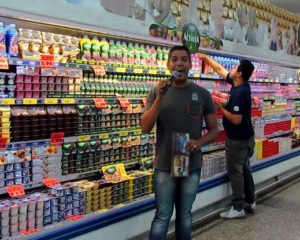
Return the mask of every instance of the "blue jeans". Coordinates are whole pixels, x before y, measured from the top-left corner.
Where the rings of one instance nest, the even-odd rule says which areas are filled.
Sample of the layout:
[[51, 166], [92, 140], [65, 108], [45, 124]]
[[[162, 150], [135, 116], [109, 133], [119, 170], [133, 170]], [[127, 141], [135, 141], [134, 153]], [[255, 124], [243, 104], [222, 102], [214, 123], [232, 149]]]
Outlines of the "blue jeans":
[[199, 183], [201, 170], [190, 171], [189, 177], [172, 177], [169, 172], [159, 170], [155, 169], [154, 176], [154, 188], [156, 204], [156, 209], [155, 216], [152, 222], [149, 240], [161, 240], [166, 239], [170, 219], [173, 213], [174, 205], [176, 209], [175, 232], [175, 240], [191, 240], [192, 224], [192, 216], [191, 209], [196, 196]]

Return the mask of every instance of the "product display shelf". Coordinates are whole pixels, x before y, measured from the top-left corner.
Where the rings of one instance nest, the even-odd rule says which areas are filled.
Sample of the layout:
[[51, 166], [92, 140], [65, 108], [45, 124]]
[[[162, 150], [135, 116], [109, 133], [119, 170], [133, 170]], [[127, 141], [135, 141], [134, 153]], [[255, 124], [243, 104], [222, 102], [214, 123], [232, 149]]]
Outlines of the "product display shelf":
[[[59, 172], [51, 172], [52, 169], [47, 165], [47, 174], [50, 172], [56, 176], [62, 182], [72, 181], [97, 177], [101, 177], [103, 173], [99, 170], [102, 166], [118, 164], [121, 159], [127, 170], [132, 169], [137, 169], [141, 167], [141, 158], [153, 157], [153, 147], [147, 149], [147, 154], [138, 156], [138, 158], [132, 157], [128, 153], [136, 154], [137, 150], [130, 150], [128, 145], [121, 145], [122, 138], [126, 139], [132, 137], [143, 136], [140, 128], [127, 128], [122, 127], [115, 130], [108, 127], [102, 131], [95, 133], [92, 124], [89, 128], [79, 127], [78, 123], [78, 129], [81, 128], [77, 136], [64, 137], [62, 146], [72, 144], [77, 148], [79, 144], [86, 145], [99, 141], [106, 140], [112, 141], [112, 150], [115, 144], [121, 149], [122, 147], [127, 149], [127, 154], [125, 158], [120, 158], [106, 162], [101, 160], [95, 164], [95, 158], [99, 157], [90, 149], [86, 152], [77, 149], [70, 152], [80, 158], [63, 159], [64, 151], [60, 149], [55, 158], [57, 161], [53, 163], [63, 166], [66, 163], [66, 168], [75, 169], [75, 171], [63, 173], [62, 166]], [[110, 204], [106, 206], [106, 210], [82, 216], [77, 222], [70, 223], [66, 228], [62, 226], [66, 221], [56, 224], [51, 224], [49, 227], [39, 228], [42, 236], [44, 231], [48, 238], [51, 238], [52, 234], [64, 234], [66, 229], [74, 231], [74, 226], [83, 226], [86, 224], [91, 224], [91, 218], [94, 224], [96, 220], [101, 222], [93, 226], [93, 230], [124, 220], [137, 214], [141, 214], [154, 208], [154, 202], [152, 195], [136, 199], [132, 201], [133, 197], [138, 197], [143, 194], [150, 194], [152, 185], [149, 180], [147, 188], [141, 188], [142, 185], [137, 181], [136, 186], [129, 184], [129, 190], [116, 187], [116, 191], [122, 192], [122, 194], [115, 193], [116, 200], [112, 201], [116, 206], [110, 209]], [[100, 96], [108, 105], [120, 103], [117, 95], [108, 96], [104, 94], [88, 94], [83, 93], [71, 95], [67, 93], [66, 97], [32, 98], [11, 98], [1, 99], [1, 105], [6, 106], [10, 106], [18, 105], [22, 106], [47, 105], [75, 105], [76, 107], [80, 105], [94, 105], [94, 97]], [[219, 187], [222, 184], [227, 183], [227, 178], [224, 174], [224, 136], [222, 135], [217, 143], [203, 147], [204, 156], [208, 158], [204, 160], [208, 163], [204, 176], [208, 179], [199, 185], [199, 192]], [[288, 131], [268, 134], [262, 133], [265, 140], [258, 144], [261, 151], [257, 153], [259, 162], [257, 162], [252, 166], [254, 171], [260, 170], [289, 159], [299, 154], [299, 149], [290, 151], [286, 154], [282, 154], [279, 150], [276, 152], [269, 152], [268, 147], [275, 145], [279, 148], [279, 143], [275, 141], [266, 139], [289, 134]], [[123, 65], [112, 65], [103, 65], [106, 74], [121, 74], [159, 76], [166, 77], [171, 73], [165, 69], [157, 68], [130, 67]], [[212, 80], [208, 89], [211, 91], [216, 87], [222, 92], [228, 92], [228, 88], [220, 77], [205, 71], [193, 70], [189, 73], [192, 80], [201, 84], [207, 80]], [[74, 63], [54, 63], [54, 67], [58, 69], [63, 68], [80, 70], [83, 76], [85, 71], [92, 73], [96, 68], [92, 65], [96, 63], [91, 62], [90, 64]], [[37, 147], [50, 144], [50, 140], [14, 142], [7, 144], [7, 150], [11, 149], [31, 147]], [[31, 61], [9, 58], [8, 61], [12, 67], [17, 66], [32, 67], [41, 68], [41, 61]], [[229, 57], [237, 59], [244, 56], [237, 54], [230, 54], [213, 50], [201, 49], [205, 52]], [[138, 97], [129, 99], [130, 103], [144, 105], [144, 95], [140, 94]], [[262, 98], [272, 98], [276, 91], [263, 89], [254, 91], [254, 94], [269, 93], [269, 95]], [[24, 184], [26, 189], [31, 189], [41, 186], [41, 181], [37, 182]], [[153, 145], [155, 141], [154, 133], [150, 133], [152, 140], [146, 139], [145, 144]], [[277, 65], [294, 68], [296, 65], [275, 61]], [[257, 61], [267, 62], [271, 65], [275, 62], [268, 59], [253, 58]], [[259, 78], [256, 80], [262, 84], [270, 81], [264, 78]], [[95, 206], [88, 206], [88, 213], [99, 208]], [[121, 114], [141, 114], [141, 112], [127, 112], [125, 111]], [[85, 120], [86, 124], [94, 123], [94, 120]], [[116, 153], [113, 154], [109, 153], [109, 158], [115, 157]], [[105, 124], [111, 120], [102, 120], [100, 121]], [[102, 149], [98, 152], [107, 152], [107, 149]], [[286, 146], [282, 146], [283, 151], [287, 150]], [[79, 233], [69, 232], [74, 236]], [[236, 62], [230, 62], [231, 67]], [[270, 80], [275, 85], [278, 82]], [[35, 171], [32, 175], [39, 175]], [[121, 217], [114, 217], [116, 213]], [[290, 84], [298, 83], [296, 80]], [[52, 222], [47, 219], [47, 224]], [[34, 234], [29, 238], [34, 239]], [[138, 125], [136, 122], [132, 125]], [[92, 114], [88, 113], [87, 117]], [[95, 201], [98, 205], [97, 198]], [[79, 167], [75, 164], [79, 163]]]
[[[96, 236], [122, 238], [123, 234], [117, 231], [112, 231], [112, 229], [130, 229], [132, 230], [125, 235], [131, 237], [142, 235], [149, 230], [149, 221], [151, 219], [155, 206], [154, 196], [150, 195], [136, 199], [125, 204], [118, 205], [109, 210], [100, 210], [81, 217], [83, 218], [73, 221], [65, 221], [51, 226], [47, 226], [37, 233], [23, 238], [33, 240], [52, 239], [68, 239], [79, 236], [84, 237]], [[262, 162], [256, 162], [251, 166], [254, 176], [261, 179], [255, 182], [258, 184], [264, 180], [268, 180], [266, 173], [263, 171], [281, 164], [289, 164], [288, 160], [297, 157], [300, 153], [300, 149], [295, 149], [287, 153], [272, 157]], [[225, 173], [220, 173], [207, 179], [202, 180], [198, 188], [198, 193], [200, 193], [201, 199], [196, 199], [194, 210], [198, 209], [198, 205], [202, 201], [202, 208], [204, 200], [206, 205], [211, 204], [211, 199], [207, 199], [204, 195], [210, 195], [209, 191], [213, 191], [221, 186], [229, 187], [228, 178]], [[132, 228], [132, 224], [136, 223], [137, 219], [140, 221], [139, 228]], [[228, 192], [227, 195], [223, 195], [220, 197], [225, 198], [230, 197]], [[277, 178], [276, 175], [278, 170], [274, 170], [274, 177]], [[299, 164], [295, 167], [293, 163], [293, 167], [299, 168]], [[214, 191], [223, 192], [220, 189]], [[149, 217], [148, 212], [152, 212]], [[270, 172], [269, 176], [273, 176]]]

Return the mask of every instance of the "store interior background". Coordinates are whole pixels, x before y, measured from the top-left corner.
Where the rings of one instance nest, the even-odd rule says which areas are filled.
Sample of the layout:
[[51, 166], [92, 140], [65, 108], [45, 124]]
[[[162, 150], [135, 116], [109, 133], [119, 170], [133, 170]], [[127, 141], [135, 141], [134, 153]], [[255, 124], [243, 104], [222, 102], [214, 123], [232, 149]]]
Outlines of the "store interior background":
[[[31, 70], [29, 80], [39, 81], [39, 77], [47, 82], [36, 82], [37, 90], [41, 86], [53, 89], [54, 85], [62, 92], [61, 84], [68, 87], [68, 92], [73, 92], [74, 96], [67, 95], [36, 97], [15, 100], [10, 98], [1, 102], [2, 117], [13, 116], [10, 120], [18, 129], [21, 122], [29, 128], [22, 133], [22, 141], [33, 140], [27, 136], [41, 137], [42, 132], [46, 131], [48, 135], [55, 127], [68, 129], [63, 148], [52, 148], [49, 142], [38, 144], [26, 143], [25, 152], [21, 151], [19, 155], [25, 159], [34, 152], [42, 158], [43, 167], [36, 166], [30, 187], [40, 190], [42, 175], [55, 177], [63, 182], [78, 181], [81, 188], [74, 188], [74, 196], [69, 196], [73, 184], [65, 185], [66, 203], [75, 212], [63, 210], [57, 213], [57, 202], [48, 200], [43, 209], [35, 209], [41, 216], [24, 221], [27, 216], [33, 216], [32, 211], [11, 214], [11, 222], [1, 220], [2, 235], [16, 235], [20, 232], [18, 228], [27, 229], [37, 228], [39, 232], [23, 239], [68, 239], [72, 237], [79, 239], [96, 239], [99, 235], [104, 239], [126, 239], [134, 237], [140, 239], [147, 235], [154, 211], [154, 201], [152, 191], [152, 173], [148, 171], [135, 171], [145, 167], [153, 157], [155, 134], [145, 135], [141, 133], [138, 120], [142, 113], [148, 90], [169, 74], [165, 68], [166, 59], [160, 59], [148, 69], [141, 64], [134, 67], [122, 65], [124, 60], [112, 58], [113, 64], [109, 63], [105, 67], [106, 75], [102, 76], [86, 59], [80, 59], [75, 63], [58, 63], [57, 69], [73, 69], [74, 76], [66, 76], [67, 80], [55, 75], [55, 71], [39, 71], [39, 61], [9, 59], [11, 77], [19, 69], [20, 79], [26, 83], [26, 69]], [[27, 28], [47, 32], [92, 39], [96, 35], [99, 40], [104, 37], [111, 39], [144, 49], [148, 45], [158, 50], [160, 56], [166, 56], [167, 48], [175, 44], [167, 39], [159, 39], [151, 37], [145, 23], [131, 18], [126, 19], [101, 9], [95, 14], [94, 6], [100, 7], [100, 0], [53, 0], [48, 1], [30, 0], [34, 5], [27, 4], [23, 6], [19, 0], [0, 1], [2, 13], [1, 20], [5, 22], [16, 21], [18, 27]], [[295, 99], [288, 104], [290, 112], [300, 112], [300, 101], [296, 100], [299, 81], [295, 76], [300, 64], [300, 57], [253, 47], [224, 40], [224, 51], [202, 47], [199, 49], [229, 64], [231, 68], [239, 57], [247, 57], [256, 62], [258, 69], [269, 67], [286, 76], [293, 76], [279, 82], [265, 81], [269, 75], [264, 71], [253, 81], [253, 89], [258, 95], [262, 91], [271, 91], [271, 98], [284, 92], [287, 96], [277, 102], [269, 99], [256, 112], [268, 114], [280, 113], [284, 112], [288, 96]], [[262, 141], [260, 140], [253, 164], [254, 177], [259, 190], [261, 191], [300, 172], [299, 149], [292, 149], [292, 139], [289, 135], [292, 125], [300, 127], [300, 116], [292, 120], [290, 115], [276, 116], [269, 123], [268, 134], [264, 133], [259, 121], [255, 124], [261, 137], [284, 136], [277, 141], [266, 141], [266, 151], [263, 159]], [[195, 217], [201, 221], [224, 208], [225, 201], [230, 195], [230, 186], [225, 174], [224, 147], [220, 142], [225, 139], [223, 134], [216, 143], [206, 149], [222, 150], [206, 155], [202, 178], [194, 208]], [[212, 72], [205, 73], [197, 56], [193, 55], [196, 68], [191, 71], [191, 80], [211, 90], [228, 91], [228, 87]], [[125, 171], [122, 167], [110, 166], [121, 159], [126, 159], [125, 166], [131, 179], [120, 183], [108, 184], [102, 181], [96, 183], [91, 181], [100, 178], [105, 171]], [[39, 120], [26, 116], [21, 120], [11, 114], [18, 107], [30, 109], [36, 108], [40, 115]], [[270, 0], [271, 2], [296, 14], [300, 14], [299, 0], [290, 1]], [[129, 109], [124, 108], [117, 97], [130, 93]], [[102, 109], [105, 104], [111, 106], [116, 112], [107, 114]], [[134, 157], [147, 156], [146, 162], [132, 161], [130, 153]], [[79, 210], [78, 203], [83, 207], [81, 213], [87, 213], [76, 219]], [[10, 125], [4, 122], [1, 131], [10, 129]], [[59, 9], [55, 9], [54, 1], [63, 5]], [[93, 149], [101, 141], [102, 150]], [[95, 86], [103, 88], [95, 95]], [[65, 221], [66, 214], [75, 218]], [[85, 2], [91, 6], [77, 6]], [[120, 124], [115, 132], [113, 124]], [[82, 186], [86, 195], [80, 195]], [[39, 95], [43, 91], [31, 90]], [[54, 79], [65, 83], [53, 83]], [[175, 228], [171, 223], [170, 233]], [[184, 1], [179, 0], [173, 1], [179, 4]], [[96, 109], [96, 103], [103, 106]], [[84, 12], [89, 14], [79, 18]], [[46, 149], [50, 157], [43, 153]], [[11, 133], [18, 134], [14, 128]], [[66, 11], [64, 7], [69, 7], [70, 11]], [[44, 14], [38, 14], [39, 8]], [[104, 166], [99, 175], [99, 168]], [[31, 18], [35, 21], [25, 21]], [[57, 116], [50, 116], [54, 112]], [[2, 187], [1, 194], [5, 193]], [[98, 98], [98, 102], [92, 98]]]

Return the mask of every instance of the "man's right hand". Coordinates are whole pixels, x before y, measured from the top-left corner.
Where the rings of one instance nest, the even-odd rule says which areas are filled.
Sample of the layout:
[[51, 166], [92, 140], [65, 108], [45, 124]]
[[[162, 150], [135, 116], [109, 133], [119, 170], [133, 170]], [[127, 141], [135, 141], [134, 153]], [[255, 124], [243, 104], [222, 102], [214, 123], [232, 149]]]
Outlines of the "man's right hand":
[[162, 99], [164, 95], [162, 92], [162, 88], [163, 90], [164, 88], [168, 83], [168, 81], [162, 81], [158, 83], [156, 87], [156, 94], [157, 98]]

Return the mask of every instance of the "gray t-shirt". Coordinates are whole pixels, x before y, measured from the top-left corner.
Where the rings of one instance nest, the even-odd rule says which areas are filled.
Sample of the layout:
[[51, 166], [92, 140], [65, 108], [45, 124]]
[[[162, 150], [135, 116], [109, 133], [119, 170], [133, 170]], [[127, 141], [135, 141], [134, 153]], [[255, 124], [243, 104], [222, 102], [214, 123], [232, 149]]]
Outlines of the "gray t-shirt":
[[[214, 105], [209, 92], [205, 89], [193, 83], [191, 83], [184, 87], [180, 88], [171, 86], [164, 97], [160, 107], [161, 107], [160, 113], [157, 122], [157, 140], [156, 157], [154, 165], [158, 170], [170, 171], [171, 167], [172, 149], [172, 136], [174, 132], [186, 133], [190, 133], [190, 139], [200, 139], [202, 132], [202, 127], [205, 115], [211, 114], [215, 113]], [[190, 170], [200, 169], [202, 165], [202, 154], [200, 150], [190, 154]], [[150, 108], [154, 101], [156, 96], [156, 89], [152, 89], [148, 95], [146, 109]]]

